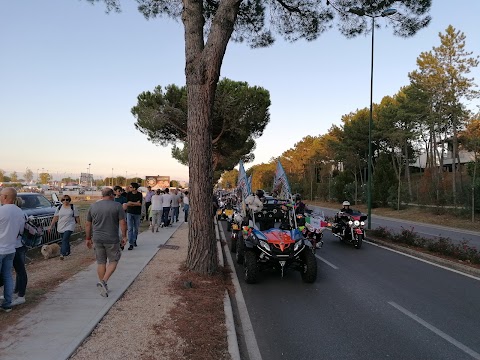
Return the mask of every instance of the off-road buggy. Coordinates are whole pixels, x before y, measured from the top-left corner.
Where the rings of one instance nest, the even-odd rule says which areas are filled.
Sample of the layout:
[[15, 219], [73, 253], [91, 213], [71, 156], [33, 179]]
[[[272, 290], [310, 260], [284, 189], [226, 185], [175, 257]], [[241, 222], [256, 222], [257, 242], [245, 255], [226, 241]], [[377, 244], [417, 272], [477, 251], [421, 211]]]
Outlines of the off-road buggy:
[[287, 268], [300, 271], [302, 280], [308, 283], [315, 282], [317, 275], [317, 267], [316, 258], [312, 250], [312, 243], [302, 233], [297, 224], [293, 204], [287, 200], [269, 199], [263, 202], [257, 197], [252, 195], [246, 198], [245, 202], [247, 207], [247, 219], [243, 220], [245, 225], [242, 230], [243, 241], [237, 240], [237, 262], [244, 262], [244, 278], [247, 283], [256, 283], [259, 271], [267, 269], [276, 269], [280, 271], [282, 278]]

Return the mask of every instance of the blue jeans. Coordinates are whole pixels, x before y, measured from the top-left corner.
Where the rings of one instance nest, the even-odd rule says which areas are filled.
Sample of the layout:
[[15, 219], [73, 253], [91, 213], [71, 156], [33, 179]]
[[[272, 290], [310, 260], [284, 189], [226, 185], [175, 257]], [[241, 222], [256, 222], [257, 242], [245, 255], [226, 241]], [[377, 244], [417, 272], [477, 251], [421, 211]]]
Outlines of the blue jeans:
[[179, 219], [179, 207], [172, 207], [173, 211], [172, 216], [172, 222], [178, 221]]
[[168, 218], [170, 210], [170, 207], [163, 207], [162, 219], [162, 223], [166, 226], [168, 222]]
[[66, 256], [70, 255], [70, 237], [73, 232], [74, 231], [66, 231], [62, 233], [60, 233], [60, 234], [62, 238], [61, 241], [61, 255]]
[[187, 222], [188, 222], [189, 206], [189, 204], [184, 204], [184, 221]]
[[21, 247], [17, 248], [14, 256], [13, 265], [14, 270], [15, 268], [16, 278], [14, 292], [18, 294], [19, 297], [24, 297], [25, 295], [28, 278], [25, 266], [25, 262], [27, 249], [26, 245]]
[[15, 253], [9, 254], [0, 254], [0, 267], [1, 275], [3, 279], [4, 287], [4, 301], [1, 306], [4, 308], [10, 308], [12, 300], [13, 294], [13, 279], [12, 275], [13, 261]]
[[127, 213], [128, 234], [128, 236], [129, 244], [132, 245], [136, 242], [138, 234], [138, 230], [140, 222], [141, 215], [139, 214], [135, 214]]

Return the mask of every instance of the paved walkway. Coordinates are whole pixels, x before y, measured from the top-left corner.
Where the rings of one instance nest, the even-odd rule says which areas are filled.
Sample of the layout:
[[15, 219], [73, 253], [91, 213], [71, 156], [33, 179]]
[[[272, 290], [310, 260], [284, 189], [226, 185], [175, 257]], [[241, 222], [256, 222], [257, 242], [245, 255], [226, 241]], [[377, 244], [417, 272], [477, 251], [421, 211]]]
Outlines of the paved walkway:
[[22, 318], [15, 326], [9, 329], [8, 333], [2, 335], [2, 340], [0, 344], [0, 359], [17, 360], [64, 360], [69, 358], [77, 348], [90, 334], [98, 323], [133, 282], [159, 249], [158, 246], [167, 242], [183, 221], [180, 221], [167, 228], [160, 229], [156, 234], [146, 230], [139, 235], [137, 240], [138, 246], [132, 251], [124, 250], [118, 268], [109, 281], [109, 297], [105, 298], [101, 297], [96, 287], [97, 279], [95, 263], [78, 273], [49, 293], [48, 297], [29, 313]]

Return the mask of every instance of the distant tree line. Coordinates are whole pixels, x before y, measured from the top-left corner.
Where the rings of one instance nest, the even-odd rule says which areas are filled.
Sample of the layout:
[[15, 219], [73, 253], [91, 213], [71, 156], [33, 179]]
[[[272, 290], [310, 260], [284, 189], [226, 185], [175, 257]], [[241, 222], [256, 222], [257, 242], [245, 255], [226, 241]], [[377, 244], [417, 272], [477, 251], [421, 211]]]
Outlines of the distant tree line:
[[[468, 101], [479, 98], [479, 93], [473, 78], [468, 77], [471, 69], [478, 66], [478, 57], [465, 50], [465, 34], [449, 26], [444, 33], [439, 33], [440, 45], [420, 54], [417, 60], [417, 68], [409, 74], [410, 84], [401, 88], [394, 96], [385, 96], [373, 109], [372, 154], [373, 171], [372, 190], [373, 206], [391, 206], [398, 209], [404, 204], [412, 202], [422, 204], [449, 205], [466, 208], [480, 210], [480, 204], [474, 200], [480, 193], [480, 182], [478, 178], [480, 155], [480, 114], [471, 112], [465, 105]], [[301, 192], [305, 198], [340, 201], [347, 199], [356, 203], [366, 201], [369, 108], [363, 108], [342, 116], [341, 125], [333, 125], [325, 135], [306, 136], [294, 146], [269, 162], [251, 167], [246, 173], [253, 174], [252, 189], [271, 189], [277, 158], [281, 161], [290, 181], [293, 192]], [[236, 169], [223, 174], [220, 184], [224, 187], [236, 185]], [[460, 164], [460, 153], [463, 149], [474, 155], [469, 164]], [[417, 162], [421, 153], [426, 162], [422, 166]], [[448, 152], [449, 163], [444, 163]]]

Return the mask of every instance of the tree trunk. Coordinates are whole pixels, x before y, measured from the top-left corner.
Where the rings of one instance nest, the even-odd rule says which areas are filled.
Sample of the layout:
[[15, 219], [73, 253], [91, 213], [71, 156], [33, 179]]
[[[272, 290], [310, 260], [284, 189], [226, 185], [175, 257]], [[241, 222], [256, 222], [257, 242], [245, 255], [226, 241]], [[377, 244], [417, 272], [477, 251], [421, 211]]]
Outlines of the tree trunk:
[[452, 181], [453, 203], [455, 210], [457, 206], [457, 202], [456, 181], [456, 172], [457, 150], [457, 136], [456, 125], [454, 121], [453, 128], [453, 133], [452, 154], [452, 171], [453, 179]]
[[475, 222], [475, 184], [476, 180], [477, 162], [477, 156], [475, 156], [474, 161], [475, 161], [474, 166], [472, 181], [472, 222]]
[[408, 147], [408, 143], [406, 139], [405, 140], [405, 145], [404, 143], [405, 149], [405, 174], [407, 181], [408, 191], [410, 200], [408, 201], [412, 201], [413, 197], [410, 172], [409, 164]]
[[183, 0], [183, 12], [182, 19], [185, 30], [186, 77], [188, 110], [187, 137], [189, 149], [189, 184], [190, 196], [189, 237], [188, 252], [186, 264], [189, 269], [204, 274], [213, 274], [217, 269], [218, 264], [216, 242], [213, 219], [213, 209], [212, 204], [213, 186], [212, 145], [212, 123], [211, 116], [216, 88], [225, 51], [232, 33], [241, 0], [228, 0], [222, 1], [214, 18], [206, 44], [204, 44], [204, 29], [203, 6], [202, 2], [191, 0]]

